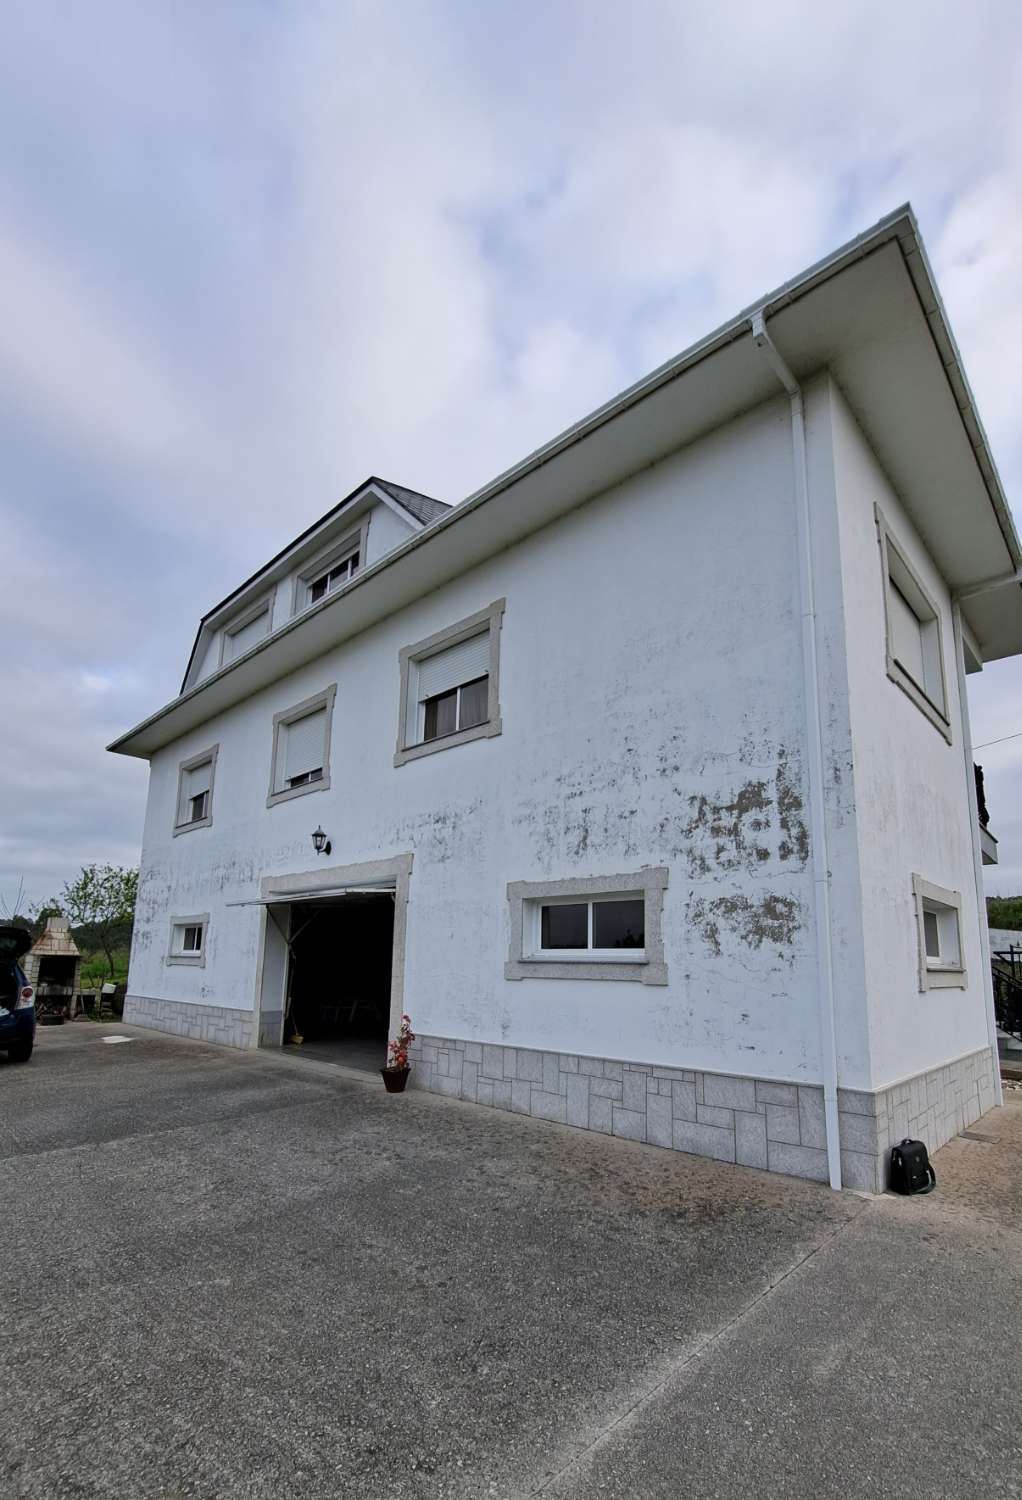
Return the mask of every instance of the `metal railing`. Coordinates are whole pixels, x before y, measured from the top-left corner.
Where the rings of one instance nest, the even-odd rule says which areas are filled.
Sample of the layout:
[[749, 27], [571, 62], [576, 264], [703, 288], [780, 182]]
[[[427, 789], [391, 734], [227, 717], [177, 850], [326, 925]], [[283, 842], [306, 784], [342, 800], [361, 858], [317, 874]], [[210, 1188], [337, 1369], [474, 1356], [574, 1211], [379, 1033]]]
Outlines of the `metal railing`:
[[991, 957], [993, 976], [995, 1016], [998, 1027], [1003, 1031], [1022, 1040], [1022, 946], [1013, 946], [1008, 949], [993, 951]]

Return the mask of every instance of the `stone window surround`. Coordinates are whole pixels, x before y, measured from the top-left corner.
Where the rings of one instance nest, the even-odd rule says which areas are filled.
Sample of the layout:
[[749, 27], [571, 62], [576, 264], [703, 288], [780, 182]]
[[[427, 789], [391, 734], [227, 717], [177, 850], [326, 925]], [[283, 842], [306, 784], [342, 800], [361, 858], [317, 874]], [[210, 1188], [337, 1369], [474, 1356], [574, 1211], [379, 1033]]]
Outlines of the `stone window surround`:
[[[939, 609], [908, 560], [904, 549], [894, 536], [883, 512], [878, 505], [874, 507], [881, 558], [885, 632], [886, 674], [913, 702], [950, 744], [952, 739], [949, 711], [948, 684], [943, 645], [943, 628]], [[890, 617], [891, 553], [930, 610], [936, 625], [938, 654], [944, 707], [934, 702], [892, 655]]]
[[[628, 981], [664, 986], [669, 982], [662, 935], [662, 909], [669, 876], [668, 867], [645, 867], [639, 871], [605, 876], [578, 877], [551, 881], [508, 883], [507, 894], [510, 910], [510, 940], [508, 960], [505, 965], [505, 978], [509, 980], [552, 979]], [[525, 903], [547, 898], [577, 896], [581, 898], [641, 891], [645, 905], [645, 957], [634, 962], [594, 958], [590, 960], [569, 961], [529, 956], [524, 953]]]
[[[358, 550], [360, 559], [356, 573], [360, 573], [366, 568], [366, 551], [369, 521], [369, 512], [356, 525], [317, 551], [311, 558], [304, 562], [294, 576], [292, 585], [291, 616], [295, 617], [313, 606], [307, 597], [309, 585], [319, 576], [350, 552]], [[339, 591], [335, 590], [324, 597], [332, 597]]]
[[220, 647], [218, 657], [218, 666], [223, 668], [239, 658], [228, 656], [228, 639], [264, 614], [267, 618], [267, 628], [264, 634], [264, 638], [272, 633], [273, 624], [272, 617], [273, 613], [274, 595], [272, 591], [261, 597], [253, 604], [229, 620], [220, 630]]
[[[173, 837], [212, 825], [215, 774], [219, 750], [219, 742], [210, 748], [185, 759], [179, 763], [174, 818]], [[178, 821], [181, 813], [184, 776], [189, 771], [199, 767], [207, 762], [211, 765], [207, 815], [201, 819], [182, 823]]]
[[[325, 689], [296, 705], [274, 715], [269, 788], [266, 805], [270, 807], [298, 796], [329, 790], [330, 785], [330, 760], [333, 711], [337, 687], [334, 682]], [[323, 774], [321, 779], [294, 787], [277, 788], [277, 770], [281, 741], [280, 731], [282, 726], [286, 726], [322, 708], [326, 710], [324, 742]]]
[[[502, 732], [499, 698], [500, 639], [506, 600], [502, 597], [480, 611], [409, 646], [401, 648], [399, 655], [400, 673], [399, 724], [394, 762], [395, 768], [418, 758], [482, 738], [494, 737]], [[416, 726], [410, 726], [410, 682], [413, 667], [426, 658], [483, 632], [489, 630], [489, 662], [487, 718], [483, 723], [428, 742], [409, 743]]]
[[[164, 962], [169, 965], [180, 965], [196, 967], [205, 967], [206, 957], [207, 934], [210, 918], [209, 912], [201, 914], [171, 917], [168, 951]], [[199, 953], [185, 953], [175, 948], [175, 940], [178, 930], [191, 926], [199, 926], [202, 930], [201, 946]]]
[[[937, 886], [915, 873], [911, 876], [916, 917], [919, 975], [919, 986], [921, 993], [936, 988], [967, 988], [968, 982], [964, 951], [961, 910], [962, 900], [961, 893]], [[923, 900], [930, 900], [955, 911], [958, 925], [959, 960], [957, 965], [931, 966], [926, 955]]]

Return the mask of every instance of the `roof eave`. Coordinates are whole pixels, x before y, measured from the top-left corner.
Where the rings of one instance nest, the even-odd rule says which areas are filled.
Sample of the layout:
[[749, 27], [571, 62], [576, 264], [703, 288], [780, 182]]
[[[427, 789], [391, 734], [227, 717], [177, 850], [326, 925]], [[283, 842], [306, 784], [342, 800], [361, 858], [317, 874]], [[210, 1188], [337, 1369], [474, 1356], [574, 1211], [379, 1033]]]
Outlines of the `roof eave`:
[[[343, 607], [357, 590], [368, 588], [386, 571], [401, 566], [410, 553], [470, 520], [480, 509], [704, 361], [750, 333], [750, 320], [757, 311], [768, 317], [797, 301], [818, 285], [893, 240], [898, 240], [940, 357], [1002, 535], [1011, 566], [1022, 562], [1022, 551], [1001, 483], [922, 244], [913, 211], [906, 204], [746, 309], [509, 468], [381, 559], [340, 592], [288, 623], [248, 653], [160, 709], [109, 746], [112, 752], [147, 756], [152, 750], [138, 748], [138, 741], [168, 715], [224, 679], [290, 631], [304, 626], [325, 609]], [[205, 622], [293, 549], [288, 548], [207, 616]], [[348, 497], [349, 501], [366, 488], [365, 484]]]

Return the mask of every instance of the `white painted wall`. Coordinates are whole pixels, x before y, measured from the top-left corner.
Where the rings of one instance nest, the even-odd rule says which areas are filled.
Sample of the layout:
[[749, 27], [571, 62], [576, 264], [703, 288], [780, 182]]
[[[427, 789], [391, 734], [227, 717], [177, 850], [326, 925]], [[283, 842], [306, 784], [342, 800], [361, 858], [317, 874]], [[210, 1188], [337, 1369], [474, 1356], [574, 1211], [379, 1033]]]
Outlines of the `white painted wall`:
[[[988, 1045], [972, 848], [949, 591], [836, 385], [828, 381], [841, 547], [841, 574], [851, 715], [856, 830], [861, 881], [866, 990], [872, 1087], [878, 1088]], [[883, 577], [873, 512], [878, 502], [900, 546], [939, 609], [953, 741], [951, 745], [886, 673]], [[919, 991], [917, 930], [912, 888], [912, 873], [962, 894], [962, 931], [969, 987]]]
[[[333, 841], [332, 861], [343, 865], [413, 851], [405, 978], [405, 1004], [421, 1032], [807, 1081], [820, 1078], [811, 881], [804, 862], [804, 738], [788, 405], [779, 398], [575, 512], [164, 750], [153, 759], [131, 993], [246, 1008], [253, 1005], [262, 911], [225, 905], [258, 894], [260, 877], [315, 868], [309, 832], [320, 822]], [[647, 863], [671, 870], [663, 917], [669, 986], [502, 978], [508, 943], [507, 881], [632, 872]], [[398, 650], [501, 597], [506, 597], [501, 664], [502, 734], [393, 767], [398, 715]], [[330, 788], [266, 809], [273, 714], [337, 682]], [[172, 838], [178, 761], [216, 741], [220, 743], [212, 827]], [[211, 911], [206, 968], [184, 969], [164, 965], [171, 916]], [[847, 1045], [841, 1083], [864, 1087], [869, 1059], [853, 1038]]]
[[365, 566], [370, 566], [383, 556], [404, 543], [417, 529], [410, 521], [399, 515], [387, 505], [380, 503], [373, 507], [369, 514]]
[[194, 681], [198, 682], [209, 676], [219, 668], [222, 631], [216, 631], [208, 640], [197, 672], [194, 677]]

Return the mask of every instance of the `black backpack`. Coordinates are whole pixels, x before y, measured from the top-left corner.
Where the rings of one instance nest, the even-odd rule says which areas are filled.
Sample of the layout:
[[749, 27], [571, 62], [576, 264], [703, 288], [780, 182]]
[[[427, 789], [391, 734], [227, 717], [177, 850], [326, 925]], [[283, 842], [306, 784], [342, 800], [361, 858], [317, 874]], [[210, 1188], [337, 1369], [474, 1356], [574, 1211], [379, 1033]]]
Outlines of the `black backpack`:
[[928, 1157], [927, 1148], [923, 1142], [906, 1138], [893, 1148], [891, 1153], [889, 1186], [892, 1191], [902, 1194], [930, 1193], [936, 1187], [936, 1176]]

